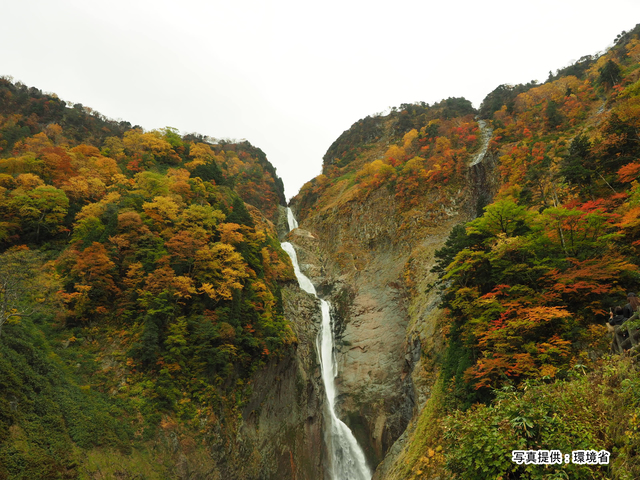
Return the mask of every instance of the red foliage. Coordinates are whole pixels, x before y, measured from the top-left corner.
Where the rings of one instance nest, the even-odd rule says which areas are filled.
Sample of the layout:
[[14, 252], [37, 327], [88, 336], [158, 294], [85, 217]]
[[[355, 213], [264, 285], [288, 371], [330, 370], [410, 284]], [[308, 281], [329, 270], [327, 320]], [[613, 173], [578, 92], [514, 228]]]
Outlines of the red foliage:
[[637, 179], [640, 172], [640, 162], [633, 162], [621, 167], [618, 171], [618, 177], [619, 181], [625, 183], [629, 183]]

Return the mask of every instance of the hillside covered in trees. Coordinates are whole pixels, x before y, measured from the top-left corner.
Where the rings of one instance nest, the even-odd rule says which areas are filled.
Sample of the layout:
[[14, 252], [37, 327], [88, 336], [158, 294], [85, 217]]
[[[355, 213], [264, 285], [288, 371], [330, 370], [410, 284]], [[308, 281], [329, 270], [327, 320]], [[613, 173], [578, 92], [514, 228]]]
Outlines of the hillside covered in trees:
[[[283, 184], [263, 152], [247, 142], [216, 141], [198, 134], [181, 136], [174, 128], [146, 132], [125, 122], [114, 122], [79, 104], [69, 106], [56, 97], [0, 78], [0, 404], [0, 478], [82, 478], [102, 472], [97, 478], [111, 478], [118, 472], [103, 462], [119, 452], [132, 463], [122, 471], [144, 473], [146, 478], [164, 478], [175, 475], [175, 460], [162, 465], [163, 453], [154, 446], [163, 439], [178, 442], [195, 456], [213, 443], [222, 444], [233, 435], [249, 388], [246, 383], [255, 370], [297, 342], [283, 315], [281, 284], [294, 278], [289, 259], [280, 248], [273, 222], [284, 199]], [[211, 469], [204, 453], [200, 473]]]
[[[583, 57], [573, 65], [550, 74], [546, 82], [498, 86], [476, 111], [467, 100], [450, 98], [435, 104], [405, 104], [383, 116], [368, 117], [355, 123], [332, 144], [324, 158], [323, 173], [306, 184], [292, 201], [304, 228], [327, 237], [327, 248], [340, 273], [366, 271], [373, 257], [391, 251], [406, 261], [401, 279], [408, 320], [406, 344], [420, 334], [423, 354], [413, 380], [414, 390], [424, 392], [427, 403], [417, 405], [407, 431], [373, 477], [377, 479], [490, 478], [637, 478], [640, 474], [638, 422], [638, 365], [609, 357], [609, 339], [606, 328], [610, 307], [626, 304], [626, 292], [637, 292], [640, 286], [640, 36], [640, 27], [618, 36], [613, 47], [601, 55]], [[520, 465], [511, 460], [511, 450], [608, 450], [611, 454], [610, 465], [565, 464], [556, 466]], [[435, 253], [430, 243], [438, 242], [442, 225], [453, 226]], [[367, 225], [330, 230], [329, 224], [351, 225], [360, 220]], [[439, 300], [439, 314], [425, 304], [435, 295]], [[379, 212], [367, 218], [367, 210]]]
[[[586, 56], [540, 83], [499, 85], [476, 110], [465, 98], [449, 98], [435, 104], [404, 104], [387, 114], [360, 119], [327, 149], [322, 174], [308, 182], [291, 202], [301, 224], [296, 240], [307, 249], [302, 262], [323, 296], [331, 297], [335, 307], [338, 364], [341, 369], [339, 412], [363, 446], [376, 479], [594, 478], [633, 479], [640, 477], [640, 375], [634, 358], [611, 357], [605, 324], [610, 307], [624, 304], [626, 291], [640, 291], [640, 27], [621, 34], [606, 54]], [[268, 431], [258, 420], [276, 410], [291, 414], [297, 407], [249, 400], [257, 382], [279, 402], [292, 352], [303, 351], [311, 359], [315, 342], [311, 326], [300, 339], [285, 312], [284, 289], [295, 282], [291, 263], [280, 247], [277, 227], [285, 201], [282, 182], [262, 151], [249, 143], [217, 140], [197, 134], [182, 135], [173, 128], [151, 131], [108, 119], [80, 104], [70, 105], [55, 96], [2, 77], [0, 81], [0, 478], [264, 478], [272, 444], [261, 451], [247, 445], [238, 431], [247, 424]], [[516, 450], [606, 450], [612, 454], [608, 464], [567, 463], [545, 466], [512, 462], [511, 451]], [[372, 312], [385, 312], [367, 333], [393, 328], [376, 346], [354, 336]], [[283, 449], [277, 468], [296, 479], [314, 468]], [[321, 399], [321, 392], [297, 370], [289, 385], [301, 395]], [[322, 402], [311, 403], [300, 418], [317, 427]], [[294, 299], [312, 320], [314, 303], [301, 297]], [[379, 362], [376, 348], [398, 349]], [[295, 444], [298, 438], [283, 426], [280, 430]], [[307, 447], [318, 451], [319, 434]]]

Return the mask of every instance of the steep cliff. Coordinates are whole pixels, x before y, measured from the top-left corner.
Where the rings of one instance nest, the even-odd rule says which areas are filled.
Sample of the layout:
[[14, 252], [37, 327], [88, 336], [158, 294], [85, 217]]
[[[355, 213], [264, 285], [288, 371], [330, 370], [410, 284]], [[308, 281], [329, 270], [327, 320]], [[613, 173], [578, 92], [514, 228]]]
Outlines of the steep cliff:
[[[300, 290], [295, 284], [282, 290], [286, 313], [297, 340], [294, 350], [271, 362], [255, 374], [252, 380], [252, 394], [242, 412], [244, 424], [241, 430], [240, 440], [250, 446], [249, 451], [257, 458], [256, 472], [248, 478], [308, 479], [322, 478], [324, 469], [323, 418], [324, 389], [322, 385], [315, 347], [319, 323], [319, 306], [313, 297]], [[236, 471], [224, 478], [241, 478]], [[245, 463], [242, 459], [238, 459], [241, 466]]]

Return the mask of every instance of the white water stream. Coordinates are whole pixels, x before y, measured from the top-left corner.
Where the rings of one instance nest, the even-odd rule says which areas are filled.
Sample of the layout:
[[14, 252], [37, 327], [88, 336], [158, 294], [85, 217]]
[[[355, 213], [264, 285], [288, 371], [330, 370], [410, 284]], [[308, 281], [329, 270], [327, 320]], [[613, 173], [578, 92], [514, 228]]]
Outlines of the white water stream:
[[485, 120], [478, 120], [478, 124], [480, 129], [481, 135], [481, 146], [477, 154], [469, 165], [471, 167], [478, 164], [482, 161], [488, 150], [490, 140], [492, 136], [493, 130], [491, 127], [487, 126]]
[[[330, 313], [330, 303], [320, 298], [322, 323], [316, 345], [320, 359], [322, 376], [328, 403], [328, 424], [329, 432], [325, 432], [330, 460], [330, 474], [332, 480], [370, 480], [372, 475], [367, 465], [363, 451], [349, 428], [337, 416], [334, 409], [336, 396], [335, 379], [337, 375], [337, 367], [334, 355], [334, 339]], [[295, 274], [302, 289], [318, 298], [315, 288], [309, 278], [301, 273], [294, 248], [289, 242], [283, 242], [281, 246], [291, 258], [294, 268]], [[291, 231], [298, 226], [291, 210], [287, 208], [289, 228]]]

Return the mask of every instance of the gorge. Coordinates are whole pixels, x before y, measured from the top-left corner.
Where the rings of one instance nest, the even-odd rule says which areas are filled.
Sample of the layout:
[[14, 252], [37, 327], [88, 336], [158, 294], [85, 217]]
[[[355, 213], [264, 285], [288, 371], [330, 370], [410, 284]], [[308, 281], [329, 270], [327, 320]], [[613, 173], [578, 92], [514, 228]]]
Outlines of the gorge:
[[[498, 86], [477, 109], [465, 98], [448, 98], [430, 105], [420, 101], [357, 121], [328, 147], [321, 172], [287, 203], [281, 179], [263, 151], [246, 141], [217, 141], [195, 134], [181, 135], [174, 129], [143, 131], [1, 77], [0, 86], [0, 478], [84, 479], [411, 480], [510, 478], [586, 478], [623, 479], [640, 477], [639, 378], [635, 349], [611, 359], [605, 325], [608, 310], [640, 287], [640, 62], [640, 26], [602, 54], [584, 57], [540, 83]], [[568, 462], [546, 466], [512, 461], [512, 451], [547, 451], [610, 451], [610, 464]]]

